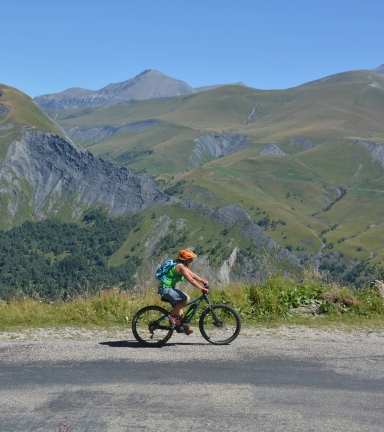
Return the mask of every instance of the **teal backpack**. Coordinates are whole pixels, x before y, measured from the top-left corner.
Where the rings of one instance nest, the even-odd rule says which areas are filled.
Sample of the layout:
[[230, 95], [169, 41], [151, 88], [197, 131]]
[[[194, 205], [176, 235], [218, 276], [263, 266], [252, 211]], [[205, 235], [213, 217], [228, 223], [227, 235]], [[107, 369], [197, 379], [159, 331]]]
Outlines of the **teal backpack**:
[[165, 261], [161, 264], [161, 265], [156, 271], [155, 275], [158, 280], [164, 282], [165, 282], [165, 277], [168, 272], [176, 265], [176, 261], [172, 260], [173, 259], [169, 259]]

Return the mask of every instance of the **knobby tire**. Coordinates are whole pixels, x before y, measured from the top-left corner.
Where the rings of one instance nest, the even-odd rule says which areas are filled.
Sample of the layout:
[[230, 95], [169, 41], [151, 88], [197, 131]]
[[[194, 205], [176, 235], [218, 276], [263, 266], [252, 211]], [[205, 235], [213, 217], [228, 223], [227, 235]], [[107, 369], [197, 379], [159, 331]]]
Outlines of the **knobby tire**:
[[202, 312], [199, 322], [199, 328], [202, 335], [209, 343], [216, 345], [221, 345], [228, 344], [237, 338], [241, 329], [241, 322], [240, 317], [236, 311], [230, 306], [223, 304], [213, 304]]
[[135, 338], [141, 345], [148, 346], [162, 346], [171, 338], [173, 331], [173, 326], [166, 317], [168, 314], [167, 310], [158, 306], [147, 306], [137, 312], [132, 321], [132, 331]]

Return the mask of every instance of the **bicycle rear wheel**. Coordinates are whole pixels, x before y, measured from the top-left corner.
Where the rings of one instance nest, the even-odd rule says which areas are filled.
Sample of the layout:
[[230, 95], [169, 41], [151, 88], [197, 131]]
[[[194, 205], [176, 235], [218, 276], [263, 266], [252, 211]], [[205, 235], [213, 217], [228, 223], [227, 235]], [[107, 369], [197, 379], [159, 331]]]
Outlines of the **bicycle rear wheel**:
[[200, 331], [203, 337], [209, 342], [216, 345], [221, 345], [230, 343], [238, 336], [241, 329], [241, 321], [237, 312], [230, 306], [223, 304], [213, 304], [205, 310], [200, 317], [199, 326]]
[[167, 318], [168, 311], [158, 306], [147, 306], [137, 312], [132, 321], [132, 331], [135, 338], [139, 343], [145, 346], [160, 346], [166, 343], [172, 335], [173, 331], [172, 325]]

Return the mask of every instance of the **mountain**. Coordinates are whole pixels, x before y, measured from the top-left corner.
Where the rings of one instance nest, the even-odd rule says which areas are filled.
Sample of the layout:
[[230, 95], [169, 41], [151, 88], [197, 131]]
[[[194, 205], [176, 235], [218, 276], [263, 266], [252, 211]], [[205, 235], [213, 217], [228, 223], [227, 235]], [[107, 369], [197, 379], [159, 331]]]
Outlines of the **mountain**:
[[[150, 176], [181, 173], [233, 152], [246, 151], [248, 155], [257, 156], [267, 145], [274, 144], [276, 153], [291, 155], [305, 151], [332, 140], [358, 138], [380, 142], [384, 136], [383, 107], [384, 82], [382, 76], [366, 71], [353, 71], [328, 77], [286, 90], [265, 91], [239, 86], [226, 86], [199, 93], [174, 97], [166, 100], [154, 99], [133, 102], [128, 105], [111, 106], [100, 108], [92, 107], [64, 110], [45, 110], [50, 117], [55, 119], [76, 142], [96, 155], [128, 167], [137, 172], [144, 170]], [[212, 146], [202, 145], [210, 140], [224, 151], [216, 152]], [[242, 141], [244, 145], [236, 149], [236, 144], [228, 145], [230, 139], [234, 143]]]
[[378, 67], [379, 68], [372, 69], [372, 73], [373, 72], [380, 75], [384, 75], [384, 64]]
[[[36, 274], [60, 274], [60, 281], [56, 287], [53, 278], [48, 292], [60, 292], [76, 280], [82, 280], [78, 272], [90, 259], [94, 265], [104, 266], [97, 273], [108, 278], [113, 274], [141, 278], [151, 278], [153, 271], [147, 268], [187, 245], [199, 252], [196, 269], [201, 269], [211, 282], [225, 283], [240, 278], [263, 280], [278, 267], [284, 274], [303, 273], [300, 261], [294, 254], [280, 247], [252, 219], [247, 212], [235, 205], [221, 205], [213, 208], [189, 199], [176, 199], [159, 189], [154, 181], [143, 174], [137, 174], [126, 168], [97, 157], [77, 145], [67, 141], [61, 132], [38, 108], [29, 97], [10, 87], [0, 84], [0, 229], [10, 230], [10, 236], [3, 236], [13, 253], [5, 260], [0, 260], [0, 291], [9, 295], [21, 289], [32, 294], [37, 287], [43, 293], [45, 282]], [[81, 228], [99, 218], [94, 209], [101, 209], [114, 220], [134, 214], [139, 215], [140, 225], [132, 230], [109, 233], [96, 229], [100, 244], [106, 255], [91, 254], [92, 239], [87, 239], [86, 256], [75, 247], [84, 247], [77, 241], [69, 242], [66, 247], [58, 247], [54, 230], [69, 230], [68, 235], [73, 236], [72, 226], [61, 222], [77, 222]], [[35, 235], [39, 231], [38, 242], [26, 238], [28, 229]], [[74, 273], [69, 279], [58, 272], [70, 268]], [[111, 226], [127, 226], [125, 221], [114, 224], [101, 224], [101, 228]], [[52, 223], [36, 226], [32, 225], [46, 219], [55, 219]], [[39, 267], [39, 272], [32, 270], [34, 259]], [[132, 263], [144, 264], [133, 270]], [[12, 280], [12, 287], [7, 288], [8, 280]], [[8, 278], [13, 270], [15, 277]], [[20, 231], [16, 228], [25, 223]], [[78, 231], [81, 236], [86, 232]]]
[[144, 175], [137, 175], [127, 169], [98, 158], [65, 140], [54, 126], [35, 105], [31, 99], [14, 89], [1, 85], [0, 89], [1, 93], [0, 98], [2, 113], [0, 120], [1, 163], [0, 168], [0, 195], [1, 228], [7, 228], [28, 219], [39, 220], [45, 217], [67, 212], [74, 221], [87, 209], [97, 204], [108, 207], [110, 215], [120, 215], [130, 212], [138, 212], [148, 207], [171, 201], [169, 197], [158, 190], [154, 182]]
[[[275, 269], [294, 271], [300, 268], [299, 263], [330, 272], [332, 276], [360, 286], [383, 270], [384, 255], [382, 244], [384, 189], [384, 76], [373, 71], [361, 70], [337, 74], [285, 90], [264, 91], [237, 85], [227, 86], [172, 97], [132, 100], [128, 103], [53, 110], [45, 107], [44, 112], [57, 123], [49, 122], [34, 105], [33, 122], [19, 121], [17, 130], [20, 136], [10, 139], [10, 133], [20, 115], [31, 115], [33, 107], [3, 103], [8, 94], [4, 92], [0, 122], [4, 161], [1, 168], [6, 171], [1, 184], [5, 193], [0, 205], [9, 210], [6, 218], [7, 228], [28, 219], [39, 219], [55, 214], [70, 220], [79, 219], [88, 206], [104, 206], [110, 214], [118, 215], [128, 211], [122, 196], [132, 188], [126, 185], [128, 177], [152, 185], [149, 202], [131, 209], [144, 217], [141, 230], [131, 232], [119, 249], [108, 259], [109, 265], [121, 265], [132, 252], [146, 261], [156, 261], [185, 244], [195, 247], [201, 257], [200, 265], [218, 280], [233, 280], [235, 275], [253, 280]], [[37, 167], [29, 178], [21, 167]], [[139, 188], [131, 200], [139, 204], [142, 196]], [[89, 195], [83, 186], [94, 183], [96, 189]], [[40, 171], [44, 173], [44, 181], [31, 183]], [[64, 151], [57, 163], [47, 154], [58, 155], [62, 147]], [[70, 151], [63, 138], [67, 135], [73, 140]], [[87, 165], [98, 175], [88, 177]], [[44, 121], [52, 136], [40, 128]]]
[[363, 70], [340, 73], [285, 90], [264, 91], [241, 86], [226, 86], [199, 93], [178, 96], [168, 99], [153, 99], [100, 108], [91, 107], [65, 110], [45, 110], [76, 142], [96, 155], [137, 172], [143, 172], [155, 179], [160, 189], [177, 199], [191, 199], [211, 207], [235, 204], [244, 210], [278, 244], [294, 251], [317, 268], [331, 268], [334, 275], [355, 281], [354, 270], [357, 265], [364, 266], [356, 274], [374, 274], [376, 268], [383, 266], [384, 256], [380, 239], [384, 221], [382, 214], [384, 203], [384, 77], [372, 71]]
[[143, 100], [157, 98], [169, 98], [178, 95], [192, 94], [200, 91], [204, 91], [219, 86], [209, 86], [195, 89], [184, 82], [167, 76], [155, 70], [146, 70], [135, 77], [123, 82], [109, 85], [97, 91], [75, 88], [69, 89], [60, 93], [41, 96], [36, 97], [34, 100], [39, 106], [51, 109], [57, 109], [61, 110], [89, 106], [108, 106], [125, 103], [134, 100]]

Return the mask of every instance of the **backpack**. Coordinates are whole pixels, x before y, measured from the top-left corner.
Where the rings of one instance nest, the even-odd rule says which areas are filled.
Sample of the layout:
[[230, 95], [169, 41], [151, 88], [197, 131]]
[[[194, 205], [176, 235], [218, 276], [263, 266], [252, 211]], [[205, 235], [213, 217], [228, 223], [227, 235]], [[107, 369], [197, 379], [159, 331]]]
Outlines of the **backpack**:
[[168, 272], [176, 265], [176, 261], [172, 260], [173, 259], [169, 259], [165, 261], [161, 264], [161, 265], [156, 271], [155, 275], [157, 279], [163, 282], [165, 282], [165, 277]]

